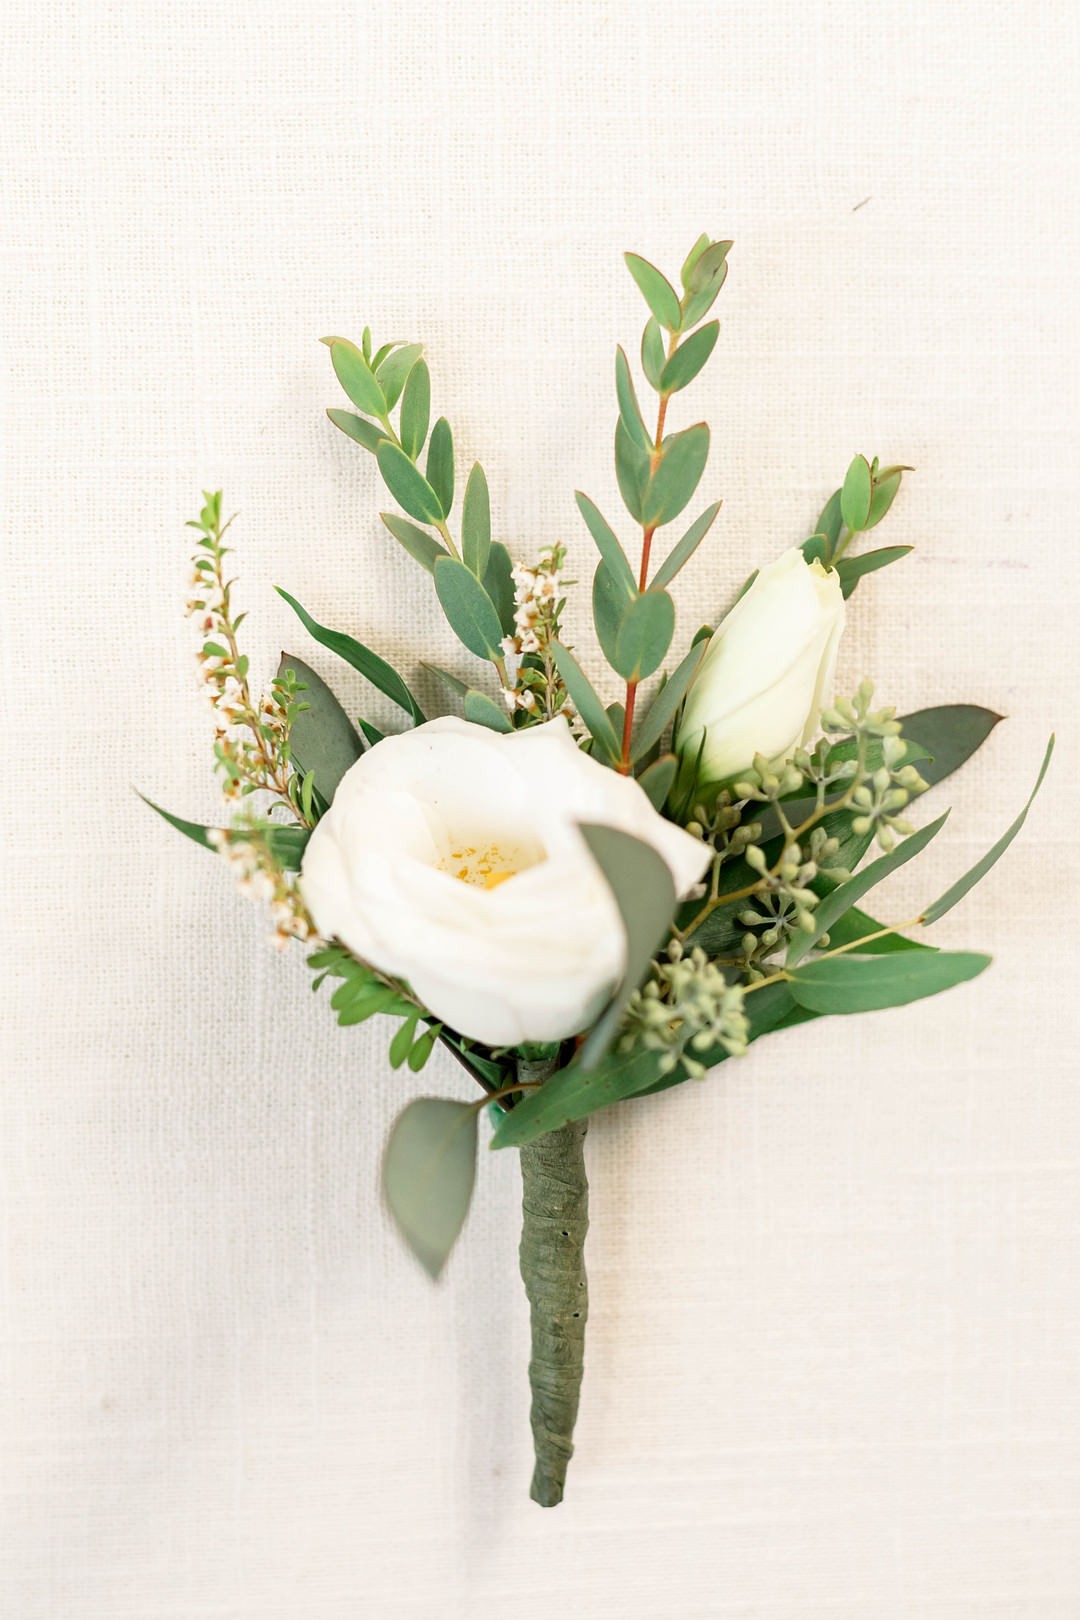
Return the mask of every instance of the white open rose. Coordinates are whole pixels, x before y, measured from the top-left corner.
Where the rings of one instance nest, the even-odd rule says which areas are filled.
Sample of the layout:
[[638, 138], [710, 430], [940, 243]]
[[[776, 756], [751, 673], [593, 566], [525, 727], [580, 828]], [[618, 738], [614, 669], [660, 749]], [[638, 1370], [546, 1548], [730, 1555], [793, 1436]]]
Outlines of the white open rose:
[[845, 606], [838, 575], [817, 562], [807, 563], [800, 550], [791, 549], [759, 573], [752, 586], [728, 613], [714, 633], [688, 692], [674, 744], [688, 772], [696, 769], [699, 782], [722, 782], [748, 768], [758, 752], [769, 760], [787, 757], [812, 736], [821, 709], [830, 703], [837, 650], [845, 619]]
[[560, 1040], [592, 1025], [625, 967], [626, 936], [610, 890], [588, 851], [577, 824], [590, 821], [618, 828], [652, 845], [669, 865], [677, 891], [683, 895], [701, 878], [710, 857], [709, 848], [657, 814], [640, 786], [581, 753], [562, 718], [509, 735], [454, 718], [441, 718], [381, 742], [348, 770], [305, 849], [300, 888], [317, 930], [380, 970], [405, 980], [430, 1011], [458, 1032], [492, 1046]]

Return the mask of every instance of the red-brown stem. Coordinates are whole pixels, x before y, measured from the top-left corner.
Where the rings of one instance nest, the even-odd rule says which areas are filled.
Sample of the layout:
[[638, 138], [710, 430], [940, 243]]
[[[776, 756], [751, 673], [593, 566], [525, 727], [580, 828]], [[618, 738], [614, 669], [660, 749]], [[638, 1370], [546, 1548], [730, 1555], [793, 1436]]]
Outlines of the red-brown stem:
[[[627, 681], [621, 758], [618, 767], [619, 774], [630, 774], [630, 752], [638, 681]], [[642, 554], [639, 578], [639, 589], [642, 593], [647, 589], [651, 547], [656, 525], [643, 528]], [[651, 467], [654, 472], [659, 457], [668, 401], [667, 396], [660, 396], [654, 447], [650, 455]], [[673, 353], [677, 342], [677, 335], [673, 334], [668, 351], [668, 358]]]

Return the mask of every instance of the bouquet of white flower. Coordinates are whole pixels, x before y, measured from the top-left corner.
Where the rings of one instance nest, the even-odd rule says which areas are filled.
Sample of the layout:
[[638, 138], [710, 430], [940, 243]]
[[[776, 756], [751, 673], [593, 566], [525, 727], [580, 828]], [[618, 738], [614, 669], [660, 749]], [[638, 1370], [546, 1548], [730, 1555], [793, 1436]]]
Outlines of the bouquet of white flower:
[[283, 591], [308, 632], [398, 706], [408, 727], [392, 736], [348, 715], [318, 673], [286, 654], [267, 695], [255, 696], [238, 642], [220, 493], [204, 496], [189, 607], [201, 630], [200, 669], [217, 717], [215, 757], [233, 813], [226, 827], [204, 827], [161, 812], [178, 829], [231, 862], [244, 890], [271, 904], [277, 943], [308, 942], [315, 986], [332, 981], [331, 1005], [343, 1025], [382, 1015], [395, 1021], [388, 1062], [419, 1071], [439, 1041], [481, 1088], [476, 1102], [427, 1097], [408, 1104], [394, 1125], [384, 1156], [384, 1196], [407, 1245], [436, 1277], [465, 1219], [474, 1184], [479, 1113], [491, 1109], [494, 1149], [519, 1149], [524, 1189], [520, 1265], [531, 1308], [535, 1500], [548, 1507], [561, 1501], [581, 1387], [587, 1296], [583, 1257], [589, 1197], [582, 1150], [588, 1116], [600, 1107], [699, 1078], [764, 1035], [814, 1018], [903, 1005], [975, 977], [990, 961], [980, 953], [939, 951], [907, 932], [941, 918], [996, 861], [1023, 824], [1028, 806], [977, 864], [907, 923], [883, 924], [858, 907], [866, 892], [930, 843], [946, 815], [917, 831], [905, 818], [909, 800], [960, 766], [1000, 718], [968, 704], [931, 708], [897, 719], [864, 680], [851, 700], [833, 697], [833, 673], [848, 600], [862, 579], [912, 548], [852, 549], [888, 513], [907, 469], [856, 456], [806, 541], [753, 573], [716, 629], [702, 628], [666, 672], [677, 616], [669, 586], [708, 533], [721, 504], [713, 501], [656, 563], [657, 537], [691, 502], [709, 457], [707, 424], [666, 431], [668, 405], [706, 365], [719, 323], [704, 320], [725, 281], [731, 243], [700, 237], [682, 267], [680, 293], [645, 259], [625, 257], [650, 309], [641, 344], [641, 370], [658, 399], [654, 427], [647, 427], [625, 352], [616, 351], [615, 465], [621, 496], [641, 538], [637, 567], [597, 505], [579, 492], [576, 501], [599, 554], [591, 597], [599, 647], [624, 689], [611, 703], [586, 676], [563, 635], [565, 547], [554, 544], [525, 564], [493, 537], [486, 476], [478, 463], [469, 472], [454, 540], [455, 466], [451, 428], [443, 416], [430, 428], [430, 376], [419, 345], [324, 340], [353, 411], [330, 409], [330, 420], [372, 455], [401, 513], [383, 512], [385, 527], [427, 573], [453, 632], [489, 672], [474, 683], [437, 670], [460, 714], [428, 719], [402, 676], [350, 634], [325, 627]]

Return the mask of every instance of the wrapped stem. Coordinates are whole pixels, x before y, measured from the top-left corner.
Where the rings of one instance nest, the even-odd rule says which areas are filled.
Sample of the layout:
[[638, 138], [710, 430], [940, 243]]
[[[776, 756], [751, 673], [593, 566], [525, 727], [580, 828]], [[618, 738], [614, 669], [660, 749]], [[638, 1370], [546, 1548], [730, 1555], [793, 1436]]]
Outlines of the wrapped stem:
[[[555, 1506], [562, 1500], [567, 1467], [573, 1451], [572, 1436], [577, 1415], [584, 1362], [584, 1342], [588, 1303], [584, 1248], [588, 1222], [588, 1186], [584, 1162], [585, 1121], [577, 1121], [530, 1142], [520, 1149], [523, 1189], [523, 1217], [519, 1264], [531, 1310], [531, 1418], [535, 1452], [535, 1466], [530, 1495], [543, 1507]], [[555, 1065], [521, 1062], [518, 1069], [520, 1079], [544, 1079]]]

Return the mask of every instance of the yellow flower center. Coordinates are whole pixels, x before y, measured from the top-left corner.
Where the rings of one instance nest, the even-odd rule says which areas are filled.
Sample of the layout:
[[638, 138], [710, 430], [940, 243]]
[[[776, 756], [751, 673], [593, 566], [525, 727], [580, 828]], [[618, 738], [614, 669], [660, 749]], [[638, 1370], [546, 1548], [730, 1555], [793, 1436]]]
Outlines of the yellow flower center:
[[492, 843], [483, 847], [465, 846], [453, 849], [439, 864], [441, 869], [447, 871], [461, 882], [488, 890], [493, 890], [533, 862], [518, 851], [510, 854]]

